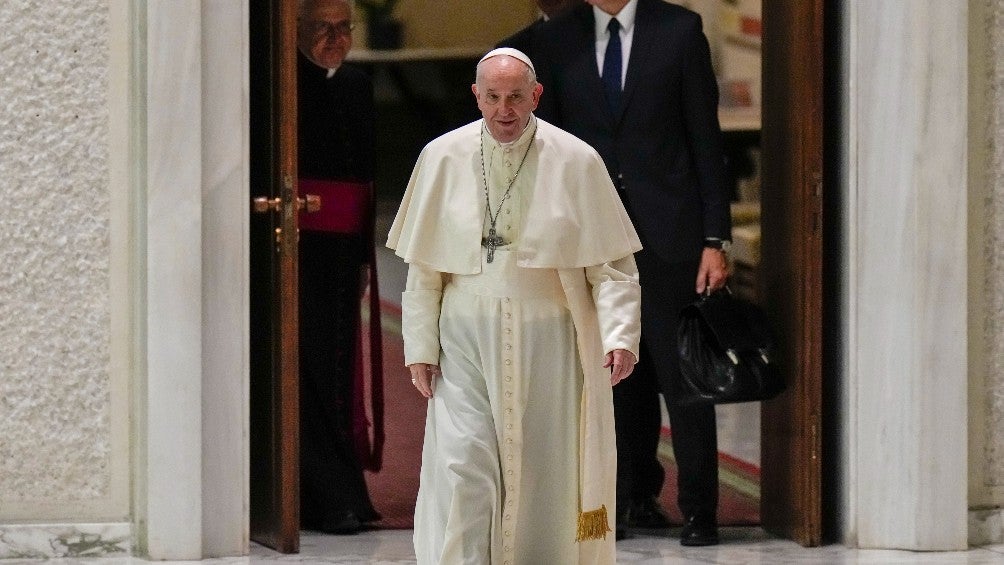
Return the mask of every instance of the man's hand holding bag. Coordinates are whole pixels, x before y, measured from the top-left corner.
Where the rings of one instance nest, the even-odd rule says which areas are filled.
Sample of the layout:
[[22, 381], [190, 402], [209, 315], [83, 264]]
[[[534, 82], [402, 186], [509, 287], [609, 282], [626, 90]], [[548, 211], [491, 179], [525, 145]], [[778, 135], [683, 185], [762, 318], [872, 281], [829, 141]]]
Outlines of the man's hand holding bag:
[[773, 340], [766, 316], [761, 308], [732, 294], [727, 288], [703, 296], [682, 310], [677, 335], [677, 343], [680, 360], [680, 378], [672, 392], [673, 403], [682, 404], [718, 404], [767, 400], [776, 396], [783, 391], [785, 386], [773, 357]]

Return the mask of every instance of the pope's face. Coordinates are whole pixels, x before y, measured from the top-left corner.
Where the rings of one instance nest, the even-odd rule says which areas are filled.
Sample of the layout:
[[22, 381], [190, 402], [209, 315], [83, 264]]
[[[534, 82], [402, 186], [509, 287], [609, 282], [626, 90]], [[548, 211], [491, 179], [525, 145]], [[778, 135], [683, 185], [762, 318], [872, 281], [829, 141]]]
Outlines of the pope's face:
[[352, 45], [351, 29], [352, 25], [350, 8], [346, 0], [315, 0], [301, 16], [298, 28], [298, 47], [309, 60], [324, 68], [336, 68], [343, 62]]
[[497, 141], [505, 143], [517, 140], [529, 121], [530, 114], [536, 109], [543, 87], [531, 79], [528, 68], [525, 64], [517, 59], [504, 55], [499, 55], [484, 61], [481, 65], [477, 83], [471, 86], [489, 131]]

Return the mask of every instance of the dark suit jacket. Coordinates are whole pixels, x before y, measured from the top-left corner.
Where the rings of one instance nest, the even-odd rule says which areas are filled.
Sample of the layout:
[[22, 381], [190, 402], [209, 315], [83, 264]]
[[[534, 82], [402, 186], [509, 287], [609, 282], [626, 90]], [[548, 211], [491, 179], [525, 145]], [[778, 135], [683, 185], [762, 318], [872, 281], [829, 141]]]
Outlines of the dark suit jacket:
[[612, 113], [606, 101], [595, 55], [594, 14], [590, 4], [582, 4], [568, 13], [542, 24], [536, 32], [530, 54], [544, 88], [537, 114], [588, 142], [600, 153], [638, 231], [644, 247], [668, 262], [698, 262], [706, 236], [731, 240], [730, 212], [721, 132], [717, 116], [718, 90], [710, 59], [709, 49], [698, 14], [660, 0], [638, 0], [635, 27], [620, 111]]
[[534, 59], [534, 54], [537, 50], [537, 37], [545, 21], [542, 17], [536, 20], [532, 23], [519, 31], [498, 43], [496, 47], [509, 47], [517, 49], [530, 56], [532, 62]]

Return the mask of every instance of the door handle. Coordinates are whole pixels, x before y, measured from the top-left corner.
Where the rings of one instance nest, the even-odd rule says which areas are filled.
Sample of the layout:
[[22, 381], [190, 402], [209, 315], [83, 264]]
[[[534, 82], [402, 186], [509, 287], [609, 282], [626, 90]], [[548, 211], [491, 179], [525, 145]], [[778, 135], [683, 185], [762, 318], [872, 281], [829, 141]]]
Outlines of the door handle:
[[[253, 199], [253, 210], [257, 213], [265, 213], [269, 211], [281, 212], [283, 206], [282, 199], [277, 197], [270, 199], [266, 197], [257, 197]], [[297, 209], [312, 213], [321, 209], [321, 199], [319, 195], [307, 194], [302, 198], [297, 198]]]
[[278, 212], [282, 210], [282, 199], [277, 197], [272, 199], [265, 197], [255, 197], [252, 202], [252, 206], [255, 213], [265, 213], [271, 210]]
[[[281, 212], [282, 208], [282, 199], [277, 197], [270, 199], [266, 197], [255, 197], [252, 201], [252, 208], [255, 213], [266, 213], [270, 211]], [[281, 252], [282, 234], [282, 228], [277, 226], [274, 230], [274, 242], [277, 253]]]
[[298, 210], [304, 210], [309, 213], [318, 212], [321, 208], [322, 202], [320, 196], [312, 194], [306, 194], [304, 198], [297, 198]]
[[[283, 203], [281, 198], [255, 197], [252, 202], [253, 212], [260, 213], [266, 213], [270, 211], [281, 212], [283, 208]], [[321, 199], [319, 195], [307, 194], [302, 198], [297, 198], [297, 210], [305, 210], [309, 213], [318, 211], [321, 207]], [[282, 238], [282, 228], [275, 228], [274, 238], [277, 252], [281, 250]]]

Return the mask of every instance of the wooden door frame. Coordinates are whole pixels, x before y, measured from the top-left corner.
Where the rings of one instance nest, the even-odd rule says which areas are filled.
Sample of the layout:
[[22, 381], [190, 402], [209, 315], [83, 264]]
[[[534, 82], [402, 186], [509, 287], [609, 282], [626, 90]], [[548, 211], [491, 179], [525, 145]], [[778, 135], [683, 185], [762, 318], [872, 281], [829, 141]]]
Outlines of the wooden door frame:
[[[257, 452], [258, 457], [267, 457], [268, 461], [251, 463], [261, 474], [251, 473], [251, 539], [284, 553], [299, 552], [299, 468], [298, 255], [297, 140], [296, 46], [297, 0], [269, 0], [261, 15], [249, 14], [251, 18], [263, 17], [263, 21], [252, 21], [252, 30], [260, 23], [268, 26], [267, 42], [269, 73], [251, 80], [262, 89], [263, 104], [251, 110], [267, 113], [260, 129], [262, 135], [255, 137], [262, 146], [260, 158], [266, 158], [268, 194], [251, 194], [268, 199], [270, 228], [258, 245], [267, 245], [272, 253], [268, 268], [271, 291], [258, 299], [269, 304], [252, 303], [251, 308], [269, 308], [268, 322], [271, 332], [268, 341], [270, 356], [260, 351], [259, 363], [269, 368], [252, 366], [252, 372], [267, 370], [270, 375], [261, 384], [252, 379], [252, 386], [269, 388], [252, 391], [252, 421], [252, 446], [258, 441], [266, 442]], [[263, 272], [252, 272], [252, 278], [263, 276]], [[256, 228], [252, 220], [252, 244]], [[253, 78], [258, 69], [252, 69]]]
[[763, 227], [761, 282], [765, 305], [779, 331], [778, 356], [789, 387], [781, 397], [763, 404], [761, 418], [761, 521], [765, 530], [808, 546], [820, 545], [823, 538], [821, 496], [822, 466], [823, 297], [822, 278], [823, 263], [824, 115], [823, 99], [824, 29], [824, 0], [765, 0], [763, 7], [763, 98], [762, 109], [763, 185], [761, 222]]

